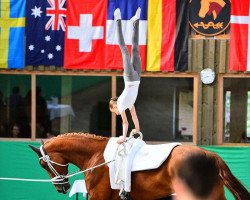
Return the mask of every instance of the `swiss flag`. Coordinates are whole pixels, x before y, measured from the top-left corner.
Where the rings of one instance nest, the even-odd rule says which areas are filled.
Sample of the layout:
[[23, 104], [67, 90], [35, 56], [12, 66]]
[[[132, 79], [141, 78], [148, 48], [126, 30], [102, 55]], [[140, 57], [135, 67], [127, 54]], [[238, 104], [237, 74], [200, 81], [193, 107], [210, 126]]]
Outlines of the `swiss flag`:
[[71, 0], [67, 2], [67, 19], [66, 24], [67, 26], [65, 42], [64, 67], [71, 69], [105, 69], [105, 62], [104, 58], [105, 52], [105, 41], [107, 6], [107, 0]]
[[230, 36], [230, 47], [229, 66], [230, 70], [245, 71], [250, 71], [250, 1], [248, 0], [231, 0], [231, 15]]
[[117, 1], [111, 0], [71, 0], [67, 2], [67, 28], [65, 42], [64, 67], [70, 69], [121, 69], [123, 68], [121, 51], [120, 51], [116, 36], [116, 26], [113, 15], [115, 8], [120, 8], [122, 16], [122, 25], [125, 42], [130, 52], [131, 49], [132, 32], [133, 30], [131, 19], [135, 13], [138, 7], [141, 7], [141, 18], [139, 26], [139, 41], [142, 64], [142, 68], [145, 69], [146, 61], [146, 42], [147, 20], [147, 0], [121, 0]]

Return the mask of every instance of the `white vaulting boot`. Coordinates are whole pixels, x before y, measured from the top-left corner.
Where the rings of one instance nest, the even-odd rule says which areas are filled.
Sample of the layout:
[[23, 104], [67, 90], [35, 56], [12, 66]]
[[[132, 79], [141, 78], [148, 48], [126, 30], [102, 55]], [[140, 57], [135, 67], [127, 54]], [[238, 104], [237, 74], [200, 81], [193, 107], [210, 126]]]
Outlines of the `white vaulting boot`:
[[141, 9], [139, 6], [135, 14], [130, 20], [134, 23], [135, 21], [140, 19]]
[[115, 21], [120, 20], [121, 20], [121, 13], [119, 8], [117, 8], [114, 12], [114, 17]]

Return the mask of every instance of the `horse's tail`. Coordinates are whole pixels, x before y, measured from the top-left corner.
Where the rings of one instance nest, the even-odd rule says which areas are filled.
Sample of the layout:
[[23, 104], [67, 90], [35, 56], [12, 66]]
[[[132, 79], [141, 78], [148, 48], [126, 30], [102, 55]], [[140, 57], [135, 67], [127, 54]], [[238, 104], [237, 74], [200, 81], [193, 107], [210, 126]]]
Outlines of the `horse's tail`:
[[217, 164], [219, 171], [219, 175], [223, 182], [229, 190], [234, 196], [236, 200], [250, 200], [250, 194], [248, 191], [237, 178], [233, 175], [231, 171], [225, 162], [216, 154], [213, 154], [216, 156]]

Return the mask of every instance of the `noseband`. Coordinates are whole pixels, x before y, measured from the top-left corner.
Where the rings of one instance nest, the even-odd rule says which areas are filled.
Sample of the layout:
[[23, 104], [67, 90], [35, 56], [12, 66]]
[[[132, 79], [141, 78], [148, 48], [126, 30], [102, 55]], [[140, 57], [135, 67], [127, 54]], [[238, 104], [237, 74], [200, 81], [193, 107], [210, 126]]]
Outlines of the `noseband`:
[[64, 180], [67, 178], [65, 177], [67, 176], [59, 174], [55, 168], [54, 168], [52, 164], [64, 167], [68, 166], [70, 164], [61, 164], [51, 160], [49, 156], [49, 155], [46, 154], [44, 149], [42, 144], [42, 146], [40, 146], [40, 150], [42, 157], [39, 158], [39, 160], [43, 160], [47, 165], [52, 172], [55, 176], [55, 177], [51, 179], [54, 185], [55, 184], [64, 184], [69, 182]]

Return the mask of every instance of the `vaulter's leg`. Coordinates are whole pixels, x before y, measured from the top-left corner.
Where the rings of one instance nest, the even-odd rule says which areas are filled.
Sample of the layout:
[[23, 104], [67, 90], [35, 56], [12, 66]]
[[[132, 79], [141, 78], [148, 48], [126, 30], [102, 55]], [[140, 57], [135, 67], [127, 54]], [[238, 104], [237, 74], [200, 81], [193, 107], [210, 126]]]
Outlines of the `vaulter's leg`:
[[133, 70], [131, 62], [130, 57], [126, 44], [125, 44], [123, 35], [122, 30], [121, 15], [120, 10], [118, 7], [114, 12], [114, 16], [116, 23], [116, 27], [117, 37], [120, 49], [121, 49], [122, 56], [123, 60], [124, 76], [127, 77], [131, 76], [131, 73], [132, 75], [134, 70]]
[[133, 24], [133, 28], [132, 43], [132, 64], [135, 71], [140, 75], [141, 73], [141, 61], [139, 49], [139, 22], [141, 10], [141, 8], [139, 7], [136, 12], [136, 13], [131, 19], [131, 20]]

